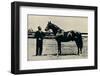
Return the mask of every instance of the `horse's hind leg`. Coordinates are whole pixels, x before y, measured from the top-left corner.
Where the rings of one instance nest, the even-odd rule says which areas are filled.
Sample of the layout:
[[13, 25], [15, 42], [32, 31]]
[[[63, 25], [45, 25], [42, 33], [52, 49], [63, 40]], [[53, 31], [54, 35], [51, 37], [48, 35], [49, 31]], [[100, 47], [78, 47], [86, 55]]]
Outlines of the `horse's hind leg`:
[[79, 45], [77, 41], [75, 41], [77, 46], [78, 51], [77, 54], [79, 55], [80, 54], [80, 50]]
[[78, 55], [81, 54], [82, 54], [82, 48], [78, 47]]

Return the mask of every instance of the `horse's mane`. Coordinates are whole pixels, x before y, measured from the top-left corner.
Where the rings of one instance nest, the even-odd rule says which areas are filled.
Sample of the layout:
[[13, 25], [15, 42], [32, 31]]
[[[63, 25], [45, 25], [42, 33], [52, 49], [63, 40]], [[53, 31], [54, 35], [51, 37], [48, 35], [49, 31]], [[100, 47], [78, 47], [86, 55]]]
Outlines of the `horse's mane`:
[[58, 28], [59, 28], [56, 24], [52, 23], [51, 24], [53, 25]]
[[50, 24], [55, 25], [53, 26], [59, 29], [64, 30], [62, 29], [55, 24], [53, 23]]

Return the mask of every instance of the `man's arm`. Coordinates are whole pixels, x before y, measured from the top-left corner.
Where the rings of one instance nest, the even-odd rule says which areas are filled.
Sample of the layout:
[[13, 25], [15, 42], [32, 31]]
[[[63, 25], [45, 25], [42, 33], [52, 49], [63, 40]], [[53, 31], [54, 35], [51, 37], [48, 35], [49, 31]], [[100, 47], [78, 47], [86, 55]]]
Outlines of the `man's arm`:
[[45, 35], [45, 33], [44, 32], [41, 33], [42, 35], [43, 38]]
[[43, 36], [45, 36], [45, 33], [43, 31]]
[[38, 36], [38, 32], [36, 30], [35, 34], [35, 38], [39, 37]]

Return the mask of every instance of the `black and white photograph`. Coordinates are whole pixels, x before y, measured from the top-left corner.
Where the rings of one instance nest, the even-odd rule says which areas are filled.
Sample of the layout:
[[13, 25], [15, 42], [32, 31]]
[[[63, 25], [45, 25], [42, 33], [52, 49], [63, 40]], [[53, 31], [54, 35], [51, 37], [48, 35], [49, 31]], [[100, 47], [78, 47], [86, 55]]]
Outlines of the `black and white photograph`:
[[12, 34], [12, 39], [11, 62], [11, 68], [12, 73], [17, 74], [34, 73], [53, 72], [63, 71], [82, 70], [93, 69], [97, 69], [97, 7], [93, 6], [89, 6], [71, 5], [56, 4], [42, 3], [41, 3], [21, 2], [13, 2], [11, 6], [12, 6], [11, 13]]
[[28, 61], [41, 60], [48, 60], [69, 59], [83, 59], [88, 58], [88, 17], [84, 16], [66, 16], [46, 15], [40, 15], [28, 14], [27, 17], [27, 29], [28, 33], [27, 34], [28, 36], [27, 41], [28, 39], [27, 47], [28, 45], [27, 54], [27, 59]]

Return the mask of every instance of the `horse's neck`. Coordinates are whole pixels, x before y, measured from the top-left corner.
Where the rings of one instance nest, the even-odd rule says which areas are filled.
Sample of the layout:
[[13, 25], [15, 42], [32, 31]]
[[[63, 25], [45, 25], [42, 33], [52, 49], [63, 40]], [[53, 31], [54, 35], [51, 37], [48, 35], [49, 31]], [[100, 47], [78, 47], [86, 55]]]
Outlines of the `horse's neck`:
[[59, 28], [53, 28], [52, 30], [54, 34], [55, 35], [56, 35], [59, 29], [62, 30], [63, 33], [65, 31], [63, 30]]
[[55, 29], [53, 28], [52, 30], [54, 34], [55, 36], [56, 34], [58, 30], [59, 29]]
[[60, 28], [54, 24], [53, 23], [54, 27], [52, 27], [52, 30], [54, 34], [55, 36], [59, 29], [61, 30], [61, 28]]

